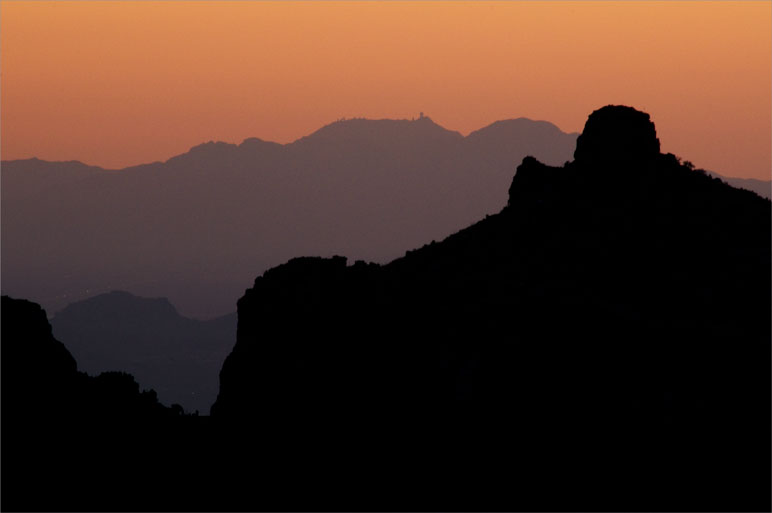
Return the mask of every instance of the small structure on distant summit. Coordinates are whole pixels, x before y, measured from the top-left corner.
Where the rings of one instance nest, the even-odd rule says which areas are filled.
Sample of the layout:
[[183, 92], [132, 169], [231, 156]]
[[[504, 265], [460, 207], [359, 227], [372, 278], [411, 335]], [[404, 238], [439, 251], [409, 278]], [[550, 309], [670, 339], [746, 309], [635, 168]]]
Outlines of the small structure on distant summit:
[[425, 113], [421, 112], [419, 114], [419, 120], [422, 119], [424, 119], [424, 114]]

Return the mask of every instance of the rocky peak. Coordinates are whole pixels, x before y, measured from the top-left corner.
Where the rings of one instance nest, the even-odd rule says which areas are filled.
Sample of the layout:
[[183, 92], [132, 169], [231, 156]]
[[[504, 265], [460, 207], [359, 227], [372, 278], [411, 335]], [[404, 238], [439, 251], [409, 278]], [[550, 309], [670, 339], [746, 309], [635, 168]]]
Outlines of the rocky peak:
[[639, 111], [631, 107], [608, 105], [595, 111], [589, 116], [582, 133], [578, 138], [574, 157], [576, 162], [581, 165], [599, 166], [641, 164], [649, 161], [659, 155], [660, 147], [654, 124], [647, 113]]

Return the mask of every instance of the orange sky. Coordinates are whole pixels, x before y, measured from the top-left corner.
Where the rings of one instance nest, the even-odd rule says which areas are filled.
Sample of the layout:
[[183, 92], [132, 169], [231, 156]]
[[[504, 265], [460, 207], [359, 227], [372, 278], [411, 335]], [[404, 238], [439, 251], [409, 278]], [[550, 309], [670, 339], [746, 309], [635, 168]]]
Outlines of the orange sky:
[[410, 118], [422, 111], [447, 128], [466, 133], [500, 119], [519, 117], [550, 120], [566, 131], [580, 131], [590, 111], [609, 103], [631, 105], [651, 113], [664, 148], [700, 166], [730, 176], [770, 178], [772, 135], [772, 3], [766, 2], [221, 2], [41, 2], [3, 1], [0, 5], [0, 116], [3, 159], [37, 157], [49, 160], [77, 160], [110, 168], [166, 159], [208, 139], [238, 142], [250, 136], [281, 142], [289, 142], [341, 117]]

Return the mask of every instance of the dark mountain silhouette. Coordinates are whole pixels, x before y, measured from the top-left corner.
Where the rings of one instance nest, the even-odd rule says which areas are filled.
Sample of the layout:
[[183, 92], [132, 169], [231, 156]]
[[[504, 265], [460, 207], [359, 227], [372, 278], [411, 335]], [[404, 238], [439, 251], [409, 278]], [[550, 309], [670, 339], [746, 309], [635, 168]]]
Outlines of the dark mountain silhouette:
[[332, 255], [340, 252], [357, 259], [386, 262], [427, 240], [444, 238], [453, 231], [501, 208], [515, 164], [528, 154], [555, 165], [570, 159], [576, 134], [565, 134], [549, 123], [522, 119], [502, 121], [464, 137], [424, 117], [416, 120], [340, 120], [290, 144], [282, 145], [251, 138], [238, 145], [212, 142], [193, 147], [188, 153], [160, 162], [118, 170], [105, 170], [76, 163], [44, 162], [36, 159], [2, 162], [2, 291], [38, 301], [51, 313], [70, 303], [113, 290], [126, 290], [145, 297], [168, 297], [186, 317], [209, 318], [231, 312], [246, 283], [265, 270], [300, 254]]
[[142, 387], [155, 389], [161, 402], [168, 405], [178, 403], [190, 412], [197, 411], [207, 415], [217, 395], [219, 371], [225, 358], [235, 343], [236, 313], [208, 321], [200, 321], [180, 316], [166, 298], [141, 298], [125, 292], [114, 291], [71, 304], [50, 319], [56, 338], [64, 344], [78, 361], [81, 370], [90, 374], [96, 374], [107, 371], [122, 371], [132, 374]]
[[[54, 338], [44, 310], [34, 303], [2, 296], [2, 487], [1, 506], [4, 511], [64, 511], [77, 505], [99, 509], [110, 504], [118, 508], [141, 504], [130, 497], [121, 497], [117, 502], [113, 493], [126, 491], [120, 482], [128, 468], [137, 473], [147, 462], [137, 465], [132, 464], [131, 455], [134, 449], [142, 449], [136, 438], [147, 425], [182, 417], [182, 409], [178, 406], [167, 408], [158, 403], [155, 392], [150, 390], [141, 391], [131, 375], [117, 372], [103, 373], [93, 378], [77, 370], [76, 361], [61, 343]], [[143, 488], [153, 489], [152, 483]], [[162, 436], [161, 429], [154, 436]]]
[[[70, 303], [119, 288], [147, 297], [167, 296], [187, 317], [212, 318], [229, 312], [252, 277], [299, 254], [333, 255], [340, 252], [352, 258], [385, 263], [428, 240], [440, 240], [455, 230], [499, 209], [507, 202], [506, 192], [515, 164], [528, 155], [555, 166], [571, 159], [577, 134], [566, 134], [550, 123], [521, 118], [496, 122], [464, 137], [424, 117], [412, 121], [352, 119], [335, 122], [291, 144], [282, 145], [251, 138], [238, 145], [210, 141], [170, 160], [118, 170], [107, 170], [74, 162], [46, 162], [35, 159], [2, 162], [2, 250], [3, 292], [38, 300], [51, 313]], [[769, 197], [770, 183], [722, 178], [729, 183]]]
[[[131, 375], [119, 372], [109, 372], [92, 377], [78, 371], [76, 361], [63, 344], [53, 337], [51, 326], [43, 309], [38, 305], [28, 301], [2, 296], [2, 345], [3, 413], [5, 418], [17, 415], [26, 418], [63, 418], [67, 416], [102, 417], [162, 416], [181, 412], [181, 408], [168, 409], [159, 404], [153, 390], [141, 391]], [[102, 400], [113, 394], [109, 401]]]
[[[238, 302], [238, 342], [222, 368], [220, 393], [212, 417], [244, 426], [274, 426], [278, 432], [312, 424], [344, 456], [359, 443], [379, 459], [386, 468], [426, 453], [429, 463], [399, 467], [411, 479], [430, 473], [424, 492], [433, 498], [431, 509], [648, 510], [764, 510], [770, 508], [770, 202], [752, 193], [735, 189], [661, 151], [650, 116], [628, 107], [609, 106], [592, 113], [577, 143], [574, 161], [556, 168], [527, 157], [512, 180], [507, 208], [437, 243], [432, 243], [386, 265], [356, 263], [348, 267], [345, 258], [299, 258], [264, 273]], [[347, 442], [341, 434], [356, 425], [356, 441]], [[427, 504], [409, 501], [407, 510]]]
[[[772, 203], [751, 192], [736, 189], [662, 152], [649, 116], [628, 107], [608, 106], [592, 113], [576, 148], [575, 159], [558, 168], [526, 157], [511, 180], [506, 208], [438, 242], [431, 242], [385, 265], [337, 258], [298, 257], [261, 274], [238, 302], [237, 340], [220, 373], [221, 388], [210, 417], [133, 415], [133, 422], [96, 422], [86, 415], [49, 415], [46, 407], [27, 408], [34, 416], [14, 415], [7, 404], [35, 404], [28, 388], [12, 385], [35, 368], [6, 352], [9, 337], [20, 347], [46, 318], [38, 307], [35, 320], [8, 311], [3, 299], [3, 509], [258, 511], [262, 510], [601, 511], [763, 511], [771, 509], [770, 380]], [[5, 319], [22, 319], [11, 332]]]

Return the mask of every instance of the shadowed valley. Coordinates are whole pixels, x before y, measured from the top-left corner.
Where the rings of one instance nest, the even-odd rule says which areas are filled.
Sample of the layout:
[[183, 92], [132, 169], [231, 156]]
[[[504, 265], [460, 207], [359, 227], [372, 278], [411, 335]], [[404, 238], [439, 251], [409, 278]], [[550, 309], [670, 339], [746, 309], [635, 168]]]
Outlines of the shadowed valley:
[[107, 371], [121, 371], [131, 373], [142, 387], [154, 389], [163, 405], [180, 404], [186, 411], [207, 414], [217, 395], [219, 371], [226, 356], [231, 351], [235, 341], [236, 325], [236, 313], [206, 321], [201, 321], [180, 316], [172, 305], [164, 298], [140, 298], [125, 292], [114, 291], [71, 304], [59, 312], [51, 319], [54, 334], [74, 356], [81, 370], [90, 374], [97, 374]]

